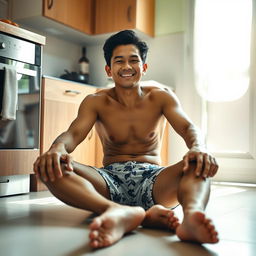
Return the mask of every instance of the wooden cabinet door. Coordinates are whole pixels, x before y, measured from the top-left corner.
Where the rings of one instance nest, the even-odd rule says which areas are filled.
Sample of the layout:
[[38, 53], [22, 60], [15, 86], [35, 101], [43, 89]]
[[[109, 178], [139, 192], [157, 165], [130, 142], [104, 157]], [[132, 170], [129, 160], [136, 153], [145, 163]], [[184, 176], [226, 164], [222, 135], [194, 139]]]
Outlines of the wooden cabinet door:
[[43, 14], [44, 16], [52, 19], [88, 34], [92, 34], [92, 24], [93, 18], [92, 13], [93, 9], [92, 5], [94, 0], [43, 0]]
[[164, 166], [168, 166], [170, 165], [169, 156], [169, 140], [170, 128], [170, 124], [167, 122], [165, 127], [164, 130], [162, 142], [161, 151], [161, 165]]
[[155, 0], [137, 0], [136, 3], [137, 3], [136, 8], [136, 29], [152, 37], [154, 37], [155, 17]]
[[121, 30], [126, 29], [134, 29], [136, 24], [136, 0], [96, 0], [95, 13], [95, 34], [107, 33]]
[[94, 33], [97, 34], [115, 32], [126, 29], [136, 29], [150, 36], [154, 36], [155, 5], [155, 0], [96, 0], [95, 9], [95, 29]]
[[[76, 118], [79, 106], [81, 102], [84, 98], [87, 95], [95, 92], [95, 88], [91, 87], [74, 84], [67, 82], [49, 79], [43, 79], [43, 103], [41, 143], [41, 153], [47, 151], [56, 137], [63, 132], [67, 130], [72, 121]], [[88, 135], [86, 139], [71, 153], [75, 161], [85, 164], [90, 165], [95, 165], [95, 133], [94, 128]]]

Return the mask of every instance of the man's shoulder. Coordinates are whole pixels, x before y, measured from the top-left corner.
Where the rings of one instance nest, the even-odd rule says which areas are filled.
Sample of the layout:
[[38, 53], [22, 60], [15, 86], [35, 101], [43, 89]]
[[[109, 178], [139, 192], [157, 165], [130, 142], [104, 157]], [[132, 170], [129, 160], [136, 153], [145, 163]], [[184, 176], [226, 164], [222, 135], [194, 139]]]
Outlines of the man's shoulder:
[[179, 101], [172, 88], [165, 86], [160, 86], [156, 85], [152, 84], [154, 85], [142, 85], [143, 90], [148, 94], [150, 98], [155, 104], [159, 104], [162, 106], [177, 106], [178, 103], [179, 105]]
[[102, 88], [98, 90], [95, 94], [95, 96], [103, 98], [104, 97], [110, 94], [111, 92], [112, 90], [113, 92], [113, 88]]
[[103, 88], [105, 89], [100, 89], [95, 92], [96, 93], [89, 94], [85, 97], [85, 101], [91, 101], [89, 102], [99, 101], [103, 99], [108, 95], [109, 95], [110, 91], [110, 88]]
[[144, 91], [144, 92], [148, 93], [152, 96], [156, 96], [158, 98], [164, 97], [166, 96], [173, 97], [174, 93], [172, 89], [166, 86], [155, 84], [144, 84], [142, 83], [141, 87]]
[[170, 93], [173, 92], [173, 89], [167, 86], [152, 80], [152, 81], [150, 80], [148, 81], [141, 81], [141, 83], [140, 84], [143, 89], [153, 92], [166, 92]]

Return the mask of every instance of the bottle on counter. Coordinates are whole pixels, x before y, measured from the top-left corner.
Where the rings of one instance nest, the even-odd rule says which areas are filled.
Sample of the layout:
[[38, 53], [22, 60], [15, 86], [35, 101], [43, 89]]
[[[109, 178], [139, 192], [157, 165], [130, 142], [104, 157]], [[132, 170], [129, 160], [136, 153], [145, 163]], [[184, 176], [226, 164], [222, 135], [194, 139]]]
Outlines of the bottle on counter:
[[89, 61], [87, 57], [86, 56], [86, 47], [82, 47], [82, 56], [79, 60], [78, 62], [79, 64], [79, 70], [80, 80], [83, 80], [80, 82], [88, 83], [89, 77]]

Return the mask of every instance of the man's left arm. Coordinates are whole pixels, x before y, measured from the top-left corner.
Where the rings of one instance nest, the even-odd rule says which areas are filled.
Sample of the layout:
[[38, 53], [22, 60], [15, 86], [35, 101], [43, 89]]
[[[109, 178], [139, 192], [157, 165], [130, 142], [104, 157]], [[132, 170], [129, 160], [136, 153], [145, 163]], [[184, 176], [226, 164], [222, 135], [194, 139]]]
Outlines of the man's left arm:
[[196, 162], [196, 166], [195, 173], [197, 176], [201, 176], [205, 178], [209, 177], [213, 177], [216, 173], [218, 169], [218, 165], [216, 160], [207, 150], [205, 145], [204, 140], [200, 131], [190, 120], [182, 109], [178, 99], [174, 93], [164, 91], [166, 92], [162, 92], [160, 97], [163, 104], [163, 113], [176, 132], [183, 138], [189, 150], [183, 158], [184, 165], [183, 170], [185, 172], [189, 170], [190, 163]]

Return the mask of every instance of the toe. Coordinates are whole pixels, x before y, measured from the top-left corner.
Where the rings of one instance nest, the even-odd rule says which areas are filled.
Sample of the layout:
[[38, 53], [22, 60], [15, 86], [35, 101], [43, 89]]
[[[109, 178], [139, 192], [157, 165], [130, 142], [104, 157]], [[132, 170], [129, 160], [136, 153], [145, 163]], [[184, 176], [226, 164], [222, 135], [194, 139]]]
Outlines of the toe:
[[102, 224], [102, 219], [99, 217], [98, 217], [94, 219], [90, 225], [91, 226], [89, 226], [91, 230], [98, 229], [99, 229]]
[[168, 213], [166, 215], [170, 218], [172, 218], [174, 216], [174, 212], [170, 210], [168, 210]]
[[98, 247], [102, 247], [105, 246], [105, 242], [103, 237], [99, 236], [98, 241], [97, 239], [98, 245]]
[[93, 240], [90, 242], [90, 246], [93, 248], [98, 248], [99, 246], [99, 244], [97, 240]]
[[93, 240], [95, 239], [99, 236], [99, 232], [96, 230], [94, 230], [90, 232], [89, 237], [92, 241]]

